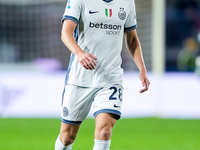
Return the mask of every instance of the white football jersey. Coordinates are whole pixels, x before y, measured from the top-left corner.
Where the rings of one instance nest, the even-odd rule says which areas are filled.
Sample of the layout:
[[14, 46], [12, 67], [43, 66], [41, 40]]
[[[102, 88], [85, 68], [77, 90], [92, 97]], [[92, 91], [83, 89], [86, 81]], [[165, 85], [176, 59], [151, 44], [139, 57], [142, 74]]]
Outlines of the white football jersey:
[[[122, 60], [121, 58], [121, 54], [123, 39], [124, 32], [134, 30], [137, 26], [136, 21], [136, 17], [135, 4], [134, 0], [73, 0], [69, 0], [66, 7], [65, 12], [63, 16], [63, 20], [67, 19], [74, 21], [77, 25], [77, 27], [74, 33], [74, 36], [82, 50], [88, 53], [92, 53], [98, 59], [94, 61], [98, 64], [94, 70], [88, 70], [83, 67], [77, 60], [76, 56], [72, 52], [68, 71], [66, 77], [66, 84], [71, 84], [86, 87], [103, 87], [112, 85], [117, 84], [122, 84], [123, 80], [123, 70], [121, 67]], [[81, 38], [78, 38], [78, 26], [81, 17], [84, 27], [83, 33]]]

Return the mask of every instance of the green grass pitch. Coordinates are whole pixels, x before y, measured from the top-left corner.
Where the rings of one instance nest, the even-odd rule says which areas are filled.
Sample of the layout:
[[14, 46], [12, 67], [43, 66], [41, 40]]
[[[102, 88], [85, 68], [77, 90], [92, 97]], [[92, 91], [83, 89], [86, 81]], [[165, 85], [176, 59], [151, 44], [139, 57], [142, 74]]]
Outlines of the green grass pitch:
[[[147, 118], [140, 118], [138, 119], [120, 119], [117, 123], [113, 130], [111, 146], [110, 150], [200, 150], [200, 120], [185, 120], [169, 119]], [[60, 124], [60, 119], [13, 119], [7, 118], [9, 119], [0, 119], [0, 150], [54, 150], [54, 144], [59, 132]], [[82, 124], [80, 129], [76, 140], [72, 148], [74, 150], [92, 150], [93, 146], [94, 132], [94, 119], [86, 119]]]

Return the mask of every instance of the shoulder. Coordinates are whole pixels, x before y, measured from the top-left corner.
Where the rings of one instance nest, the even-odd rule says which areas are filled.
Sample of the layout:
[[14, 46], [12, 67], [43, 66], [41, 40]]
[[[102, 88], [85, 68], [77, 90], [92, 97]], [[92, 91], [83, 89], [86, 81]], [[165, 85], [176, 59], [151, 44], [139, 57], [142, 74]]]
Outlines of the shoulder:
[[131, 3], [135, 3], [135, 0], [122, 0], [125, 2]]
[[127, 0], [131, 7], [135, 6], [135, 0]]
[[128, 7], [132, 8], [135, 7], [135, 0], [123, 0], [123, 4], [124, 2]]
[[85, 0], [68, 0], [69, 5], [71, 3], [78, 3], [79, 4], [84, 3]]

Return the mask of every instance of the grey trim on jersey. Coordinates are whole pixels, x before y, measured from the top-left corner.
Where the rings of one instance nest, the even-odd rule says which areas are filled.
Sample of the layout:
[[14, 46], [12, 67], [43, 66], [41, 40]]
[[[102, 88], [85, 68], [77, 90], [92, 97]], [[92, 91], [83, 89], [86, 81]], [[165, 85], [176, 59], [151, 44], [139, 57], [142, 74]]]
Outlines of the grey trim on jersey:
[[[76, 18], [71, 16], [65, 15], [64, 17], [63, 15], [62, 22], [65, 20], [69, 20], [74, 21], [77, 25], [74, 31], [74, 37], [77, 43], [78, 41], [78, 22], [79, 22]], [[68, 69], [65, 80], [65, 85], [68, 83], [69, 75], [71, 68], [75, 55], [72, 53], [70, 60], [70, 62], [68, 68]]]
[[106, 109], [102, 109], [94, 113], [95, 118], [98, 114], [103, 113], [107, 113], [116, 115], [120, 115], [118, 116], [121, 117], [121, 112], [117, 111], [118, 110]]
[[75, 54], [72, 53], [70, 60], [70, 62], [68, 68], [67, 74], [65, 80], [65, 85], [68, 84], [69, 75], [73, 61], [74, 61]]
[[65, 91], [65, 86], [62, 94], [62, 99], [61, 106], [63, 106], [64, 95]]
[[125, 33], [126, 32], [134, 30], [137, 28], [137, 25], [132, 26], [127, 28], [124, 28]]
[[61, 121], [66, 124], [73, 125], [79, 125], [83, 122], [81, 121], [72, 121], [66, 120], [62, 118], [61, 117]]
[[74, 37], [77, 43], [78, 43], [78, 25], [79, 21], [74, 17], [66, 15], [64, 16], [63, 16], [62, 20], [62, 24], [64, 20], [70, 20], [76, 23], [77, 25], [74, 31]]
[[77, 20], [76, 18], [71, 16], [65, 15], [64, 17], [63, 15], [62, 22], [65, 20], [71, 20], [74, 21], [77, 25], [79, 21], [78, 22], [78, 18]]

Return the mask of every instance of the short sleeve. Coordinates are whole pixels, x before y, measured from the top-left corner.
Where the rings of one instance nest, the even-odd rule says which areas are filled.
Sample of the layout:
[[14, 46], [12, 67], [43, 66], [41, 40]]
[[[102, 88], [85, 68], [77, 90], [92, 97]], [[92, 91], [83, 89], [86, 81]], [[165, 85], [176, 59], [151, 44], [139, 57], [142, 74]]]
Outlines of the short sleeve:
[[70, 20], [74, 21], [77, 25], [80, 17], [81, 11], [81, 1], [83, 0], [68, 0], [68, 2], [66, 6], [64, 14], [62, 20], [62, 22], [67, 19]]
[[125, 32], [133, 30], [137, 28], [137, 22], [136, 11], [135, 4], [134, 0], [132, 0], [132, 2], [130, 6], [131, 6], [130, 10], [131, 10], [129, 14], [128, 13], [127, 21], [126, 19], [124, 30]]

